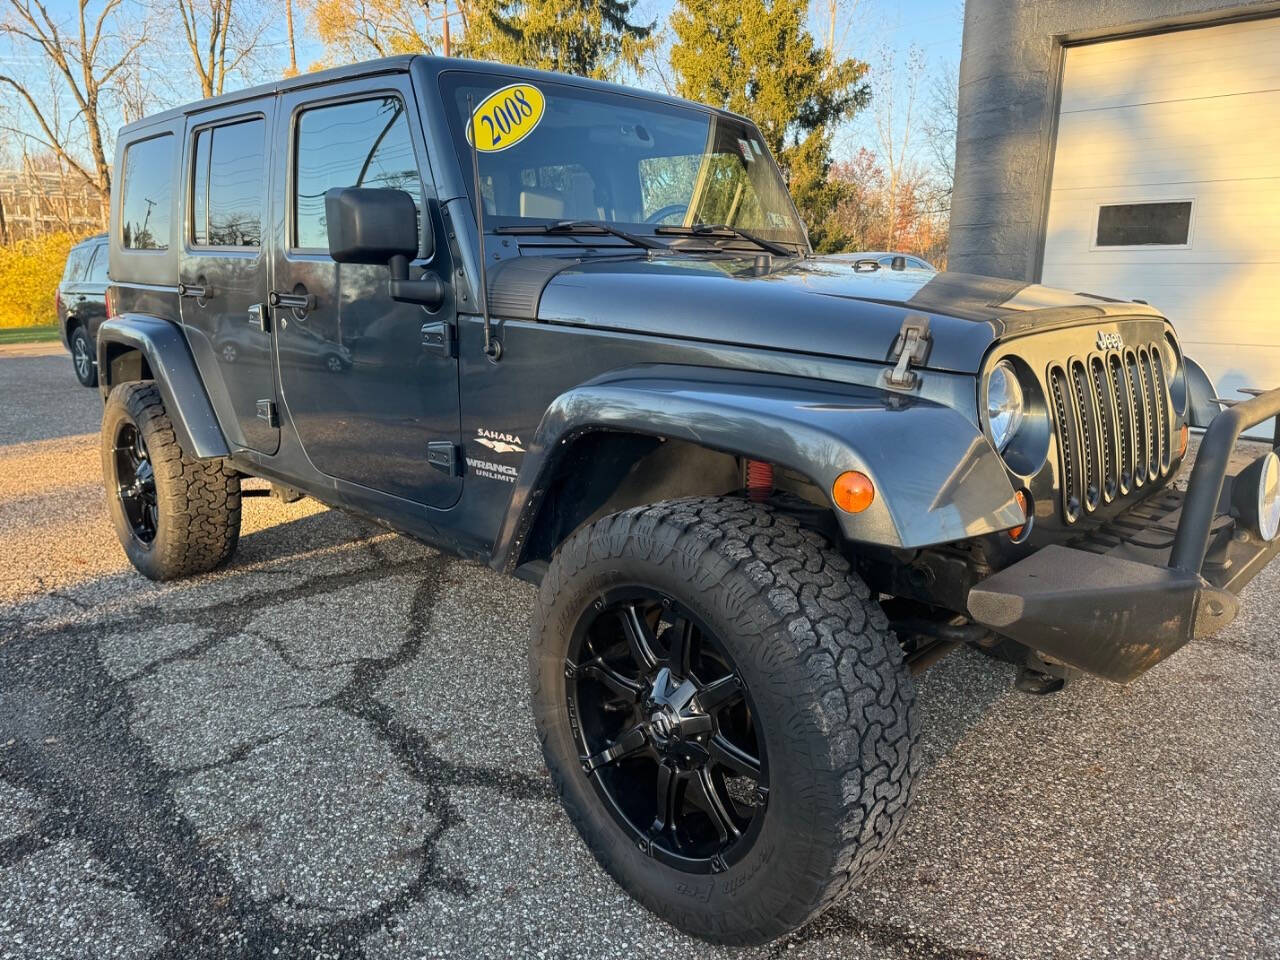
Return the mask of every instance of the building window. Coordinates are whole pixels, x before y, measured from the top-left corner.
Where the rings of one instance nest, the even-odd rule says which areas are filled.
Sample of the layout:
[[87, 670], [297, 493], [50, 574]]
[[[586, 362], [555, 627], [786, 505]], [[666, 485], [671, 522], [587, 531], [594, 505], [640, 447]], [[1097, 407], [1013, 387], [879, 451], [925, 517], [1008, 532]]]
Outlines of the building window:
[[122, 244], [125, 248], [139, 250], [167, 250], [170, 231], [173, 137], [170, 133], [130, 144], [125, 151], [121, 209]]
[[1160, 246], [1186, 246], [1189, 241], [1192, 207], [1192, 200], [1178, 201], [1104, 205], [1099, 207], [1096, 241], [1097, 247]]
[[265, 123], [261, 118], [198, 131], [195, 142], [191, 236], [194, 245], [222, 247], [260, 247], [261, 242], [264, 196], [264, 149]]
[[337, 187], [391, 188], [409, 192], [421, 213], [423, 192], [404, 106], [396, 96], [338, 104], [303, 111], [297, 122], [293, 206], [293, 246], [297, 248], [328, 250], [324, 195], [327, 190]]

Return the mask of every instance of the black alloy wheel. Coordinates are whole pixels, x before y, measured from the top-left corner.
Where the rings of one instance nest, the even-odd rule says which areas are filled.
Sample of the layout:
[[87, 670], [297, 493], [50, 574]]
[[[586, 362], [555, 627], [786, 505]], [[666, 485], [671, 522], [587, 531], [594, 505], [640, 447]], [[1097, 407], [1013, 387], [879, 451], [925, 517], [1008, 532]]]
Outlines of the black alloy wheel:
[[124, 422], [120, 426], [115, 439], [114, 450], [118, 496], [133, 536], [143, 543], [150, 543], [156, 538], [158, 515], [155, 473], [144, 440], [134, 423]]
[[567, 709], [583, 769], [607, 810], [642, 852], [679, 871], [698, 874], [722, 873], [749, 853], [763, 823], [769, 789], [767, 760], [750, 696], [723, 643], [693, 613], [673, 599], [642, 585], [611, 589], [587, 608], [572, 636], [565, 665]]
[[95, 363], [88, 337], [84, 330], [78, 326], [71, 334], [70, 344], [75, 374], [81, 384], [89, 387], [96, 386], [97, 381]]

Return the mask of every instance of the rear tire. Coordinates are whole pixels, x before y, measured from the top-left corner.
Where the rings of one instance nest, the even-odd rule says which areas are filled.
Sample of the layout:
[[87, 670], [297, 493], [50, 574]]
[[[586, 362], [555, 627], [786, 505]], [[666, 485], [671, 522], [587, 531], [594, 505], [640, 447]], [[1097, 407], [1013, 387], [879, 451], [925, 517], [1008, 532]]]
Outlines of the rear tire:
[[[904, 821], [917, 768], [914, 687], [882, 610], [836, 549], [792, 518], [740, 499], [697, 499], [661, 503], [608, 516], [574, 534], [554, 555], [541, 586], [530, 664], [536, 727], [552, 777], [567, 813], [602, 866], [643, 905], [688, 933], [720, 944], [758, 944], [783, 936], [821, 913], [863, 878], [888, 851]], [[728, 673], [745, 688], [736, 716], [749, 718], [745, 753], [758, 755], [756, 787], [726, 794], [731, 768], [701, 759], [701, 746], [721, 737], [722, 706], [710, 706], [708, 676]], [[680, 661], [697, 692], [668, 709]], [[702, 769], [720, 791], [721, 814], [708, 814]], [[657, 783], [653, 804], [662, 810], [647, 828], [643, 783]], [[731, 826], [722, 856], [707, 823]], [[651, 640], [653, 657], [635, 655], [638, 634]], [[667, 781], [681, 775], [690, 786], [671, 794]], [[608, 618], [618, 602], [620, 629]]]
[[119, 385], [112, 390], [104, 410], [101, 437], [102, 462], [110, 512], [120, 541], [131, 563], [149, 579], [162, 581], [205, 573], [228, 561], [238, 544], [241, 508], [239, 475], [226, 459], [196, 459], [181, 448], [154, 381], [139, 381]]
[[81, 385], [87, 387], [96, 387], [98, 382], [97, 366], [93, 347], [83, 326], [78, 325], [72, 330], [69, 340], [75, 374]]

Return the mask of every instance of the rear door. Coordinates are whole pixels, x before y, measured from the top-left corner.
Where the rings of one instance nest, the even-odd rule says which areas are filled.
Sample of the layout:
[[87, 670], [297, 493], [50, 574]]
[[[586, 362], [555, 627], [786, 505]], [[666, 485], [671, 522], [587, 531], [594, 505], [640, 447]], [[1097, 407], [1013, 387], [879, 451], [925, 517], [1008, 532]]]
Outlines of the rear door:
[[279, 443], [276, 379], [268, 310], [267, 200], [269, 193], [268, 137], [273, 118], [273, 98], [267, 98], [189, 117], [185, 153], [185, 214], [180, 271], [181, 312], [188, 340], [219, 420], [233, 445], [267, 454], [276, 453]]
[[77, 316], [85, 326], [92, 340], [96, 340], [98, 329], [106, 317], [105, 297], [108, 284], [108, 267], [109, 253], [107, 241], [104, 239], [93, 246], [93, 257], [78, 292]]
[[[60, 320], [73, 321], [78, 320], [78, 308], [84, 298], [82, 286], [94, 252], [94, 247], [90, 242], [71, 248], [58, 291], [59, 299]], [[72, 325], [68, 322], [65, 327]]]
[[[449, 346], [442, 349], [439, 331], [455, 322], [450, 263], [412, 90], [405, 74], [291, 92], [280, 97], [274, 165], [276, 215], [283, 217], [285, 242], [275, 255], [272, 287], [282, 395], [290, 419], [312, 463], [329, 476], [433, 508], [450, 506], [460, 497], [462, 478], [428, 460], [428, 449], [454, 451], [459, 437], [458, 362]], [[420, 231], [436, 231], [432, 261], [419, 257], [409, 266], [412, 279], [432, 270], [446, 283], [446, 300], [438, 311], [389, 299], [386, 265], [338, 264], [329, 256], [324, 201], [326, 190], [349, 186], [399, 189], [410, 193], [418, 209]]]

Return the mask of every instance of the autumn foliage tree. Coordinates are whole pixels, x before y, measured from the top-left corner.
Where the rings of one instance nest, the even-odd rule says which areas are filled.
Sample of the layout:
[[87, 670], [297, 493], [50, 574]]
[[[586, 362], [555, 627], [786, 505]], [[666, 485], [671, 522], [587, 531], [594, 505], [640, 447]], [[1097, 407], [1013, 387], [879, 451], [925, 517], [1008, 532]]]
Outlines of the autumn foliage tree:
[[925, 169], [915, 166], [902, 168], [894, 183], [880, 158], [870, 150], [861, 147], [850, 159], [833, 164], [830, 175], [838, 200], [827, 222], [834, 249], [879, 251], [884, 250], [918, 254], [940, 266], [945, 257], [948, 229], [945, 190]]
[[328, 60], [337, 63], [355, 62], [366, 59], [412, 53], [436, 53], [437, 32], [431, 5], [420, 0], [316, 0], [310, 9], [310, 24], [328, 52]]
[[835, 59], [808, 31], [809, 0], [678, 0], [669, 21], [674, 40], [670, 56], [677, 94], [736, 112], [755, 120], [788, 180], [789, 188], [817, 250], [833, 249], [839, 242], [827, 221], [840, 198], [840, 185], [829, 177], [832, 130], [868, 102], [867, 64], [851, 59]]

